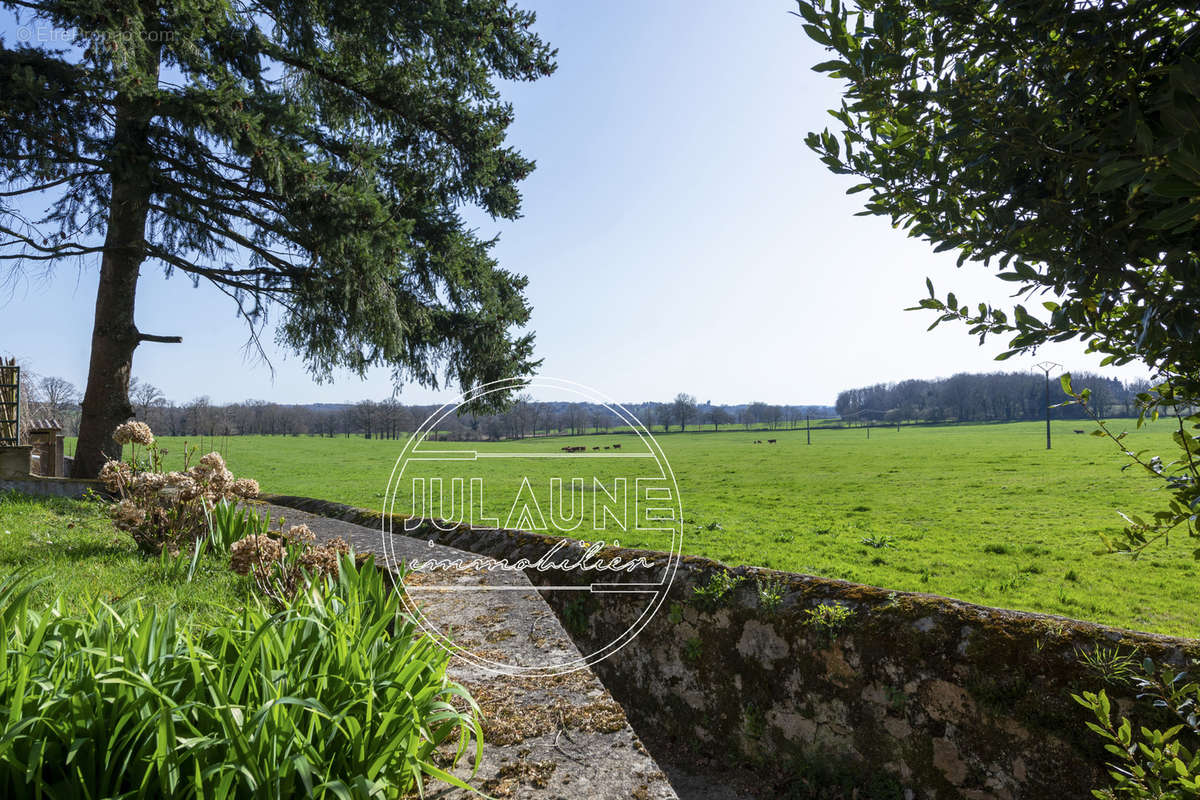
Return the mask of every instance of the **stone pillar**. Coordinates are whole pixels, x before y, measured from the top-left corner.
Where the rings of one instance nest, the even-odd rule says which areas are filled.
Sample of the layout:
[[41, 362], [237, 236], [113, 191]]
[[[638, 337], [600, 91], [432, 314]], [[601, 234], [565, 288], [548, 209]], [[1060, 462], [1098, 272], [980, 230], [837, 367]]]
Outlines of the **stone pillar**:
[[32, 428], [29, 433], [29, 440], [38, 463], [37, 474], [48, 477], [63, 477], [64, 472], [63, 457], [63, 437], [60, 429], [55, 423], [47, 421], [38, 427]]

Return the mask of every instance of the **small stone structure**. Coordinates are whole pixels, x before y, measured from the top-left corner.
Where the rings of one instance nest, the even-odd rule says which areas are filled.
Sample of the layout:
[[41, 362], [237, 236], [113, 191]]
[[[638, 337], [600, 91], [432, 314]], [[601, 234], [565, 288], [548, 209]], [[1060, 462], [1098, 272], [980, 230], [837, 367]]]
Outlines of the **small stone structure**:
[[[62, 453], [62, 437], [55, 430], [51, 429], [44, 433], [41, 445], [6, 446], [0, 447], [0, 491], [16, 491], [31, 495], [82, 498], [89, 490], [102, 494], [107, 492], [97, 480], [62, 477], [61, 473], [67, 472]], [[40, 448], [36, 461], [38, 470], [44, 464], [49, 464], [59, 476], [45, 476], [34, 471], [34, 452]]]
[[[660, 764], [680, 759], [709, 763], [713, 775], [748, 763], [759, 775], [764, 796], [870, 797], [874, 800], [1009, 800], [1089, 797], [1091, 789], [1109, 784], [1103, 741], [1085, 727], [1091, 714], [1073, 701], [1070, 694], [1106, 688], [1116, 710], [1140, 724], [1169, 725], [1127, 685], [1108, 683], [1085, 663], [1084, 656], [1101, 653], [1137, 661], [1145, 657], [1182, 666], [1200, 654], [1200, 641], [1133, 632], [1054, 616], [988, 608], [951, 599], [749, 567], [732, 568], [705, 558], [683, 557], [663, 608], [619, 654], [593, 666]], [[428, 525], [414, 536], [494, 558], [535, 560], [561, 539], [518, 531]], [[581, 650], [589, 652], [627, 629], [644, 603], [614, 600], [567, 609], [557, 600], [563, 593], [546, 592], [546, 599], [559, 615], [576, 621], [572, 633]], [[306, 498], [270, 496], [271, 502], [380, 529], [381, 513]], [[709, 603], [699, 593], [724, 571], [735, 587]], [[662, 557], [646, 551], [606, 548], [600, 557]], [[526, 574], [536, 584], [545, 577], [530, 569]], [[773, 600], [763, 603], [762, 587]]]
[[43, 419], [34, 421], [30, 426], [29, 439], [32, 449], [31, 473], [45, 477], [66, 477], [64, 463], [64, 440], [61, 424], [57, 420]]

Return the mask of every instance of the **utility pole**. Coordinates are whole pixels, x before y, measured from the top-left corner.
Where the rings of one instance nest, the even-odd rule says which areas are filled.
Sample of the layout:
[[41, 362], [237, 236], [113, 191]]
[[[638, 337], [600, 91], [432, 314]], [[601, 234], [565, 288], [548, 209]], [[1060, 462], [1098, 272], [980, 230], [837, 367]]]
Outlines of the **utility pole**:
[[1045, 375], [1045, 393], [1046, 415], [1046, 449], [1051, 450], [1050, 408], [1050, 390], [1049, 375], [1052, 370], [1056, 368], [1061, 368], [1062, 365], [1055, 362], [1045, 361], [1035, 365], [1036, 368], [1044, 371]]
[[811, 445], [811, 429], [810, 414], [806, 412], [806, 444]]

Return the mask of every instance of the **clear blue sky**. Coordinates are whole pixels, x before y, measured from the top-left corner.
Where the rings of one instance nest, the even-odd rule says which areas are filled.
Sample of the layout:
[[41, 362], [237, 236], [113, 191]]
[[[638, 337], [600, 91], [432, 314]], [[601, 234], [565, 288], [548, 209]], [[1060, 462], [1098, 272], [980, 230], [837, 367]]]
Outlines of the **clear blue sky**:
[[[527, 274], [542, 375], [582, 382], [622, 401], [666, 400], [682, 390], [714, 402], [832, 403], [838, 390], [869, 383], [974, 371], [1029, 368], [1034, 359], [993, 362], [1002, 341], [981, 347], [959, 327], [925, 332], [930, 316], [902, 310], [924, 294], [924, 277], [970, 301], [1001, 300], [1010, 288], [978, 265], [955, 269], [954, 261], [875, 218], [855, 217], [860, 197], [843, 194], [854, 181], [829, 174], [802, 142], [807, 132], [833, 123], [824, 110], [838, 104], [838, 83], [809, 70], [825, 54], [807, 39], [786, 0], [692, 3], [691, 2], [519, 3], [538, 12], [537, 30], [559, 50], [557, 74], [536, 83], [505, 87], [518, 115], [509, 139], [539, 166], [523, 186], [523, 219], [500, 225], [483, 216], [473, 218], [483, 234], [500, 233], [496, 254], [506, 267]], [[183, 345], [143, 344], [135, 354], [134, 373], [181, 403], [204, 393], [218, 403], [256, 397], [284, 402], [338, 402], [390, 395], [390, 378], [382, 371], [365, 382], [342, 374], [331, 384], [315, 385], [296, 356], [274, 348], [270, 353], [276, 372], [244, 359], [245, 330], [223, 295], [146, 266], [139, 285], [137, 324], [145, 332], [183, 335]], [[85, 380], [98, 260], [19, 278], [0, 291], [0, 353], [15, 354], [39, 372], [63, 376], [82, 387]], [[1039, 354], [1076, 370], [1097, 368], [1079, 344], [1064, 344]], [[429, 402], [454, 395], [408, 386], [399, 395], [404, 402]], [[1106, 370], [1117, 377], [1142, 377], [1144, 370]], [[16, 42], [10, 18], [0, 25], [6, 41]]]

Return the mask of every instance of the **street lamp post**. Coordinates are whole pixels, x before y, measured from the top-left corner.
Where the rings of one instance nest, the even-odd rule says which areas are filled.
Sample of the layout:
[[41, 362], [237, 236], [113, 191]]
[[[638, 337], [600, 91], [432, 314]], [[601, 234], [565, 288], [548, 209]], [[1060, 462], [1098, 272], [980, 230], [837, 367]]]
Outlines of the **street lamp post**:
[[1049, 375], [1052, 370], [1056, 368], [1060, 368], [1062, 365], [1055, 362], [1045, 361], [1035, 365], [1036, 369], [1041, 369], [1045, 374], [1045, 393], [1046, 415], [1046, 449], [1051, 450], [1050, 408], [1050, 390]]

